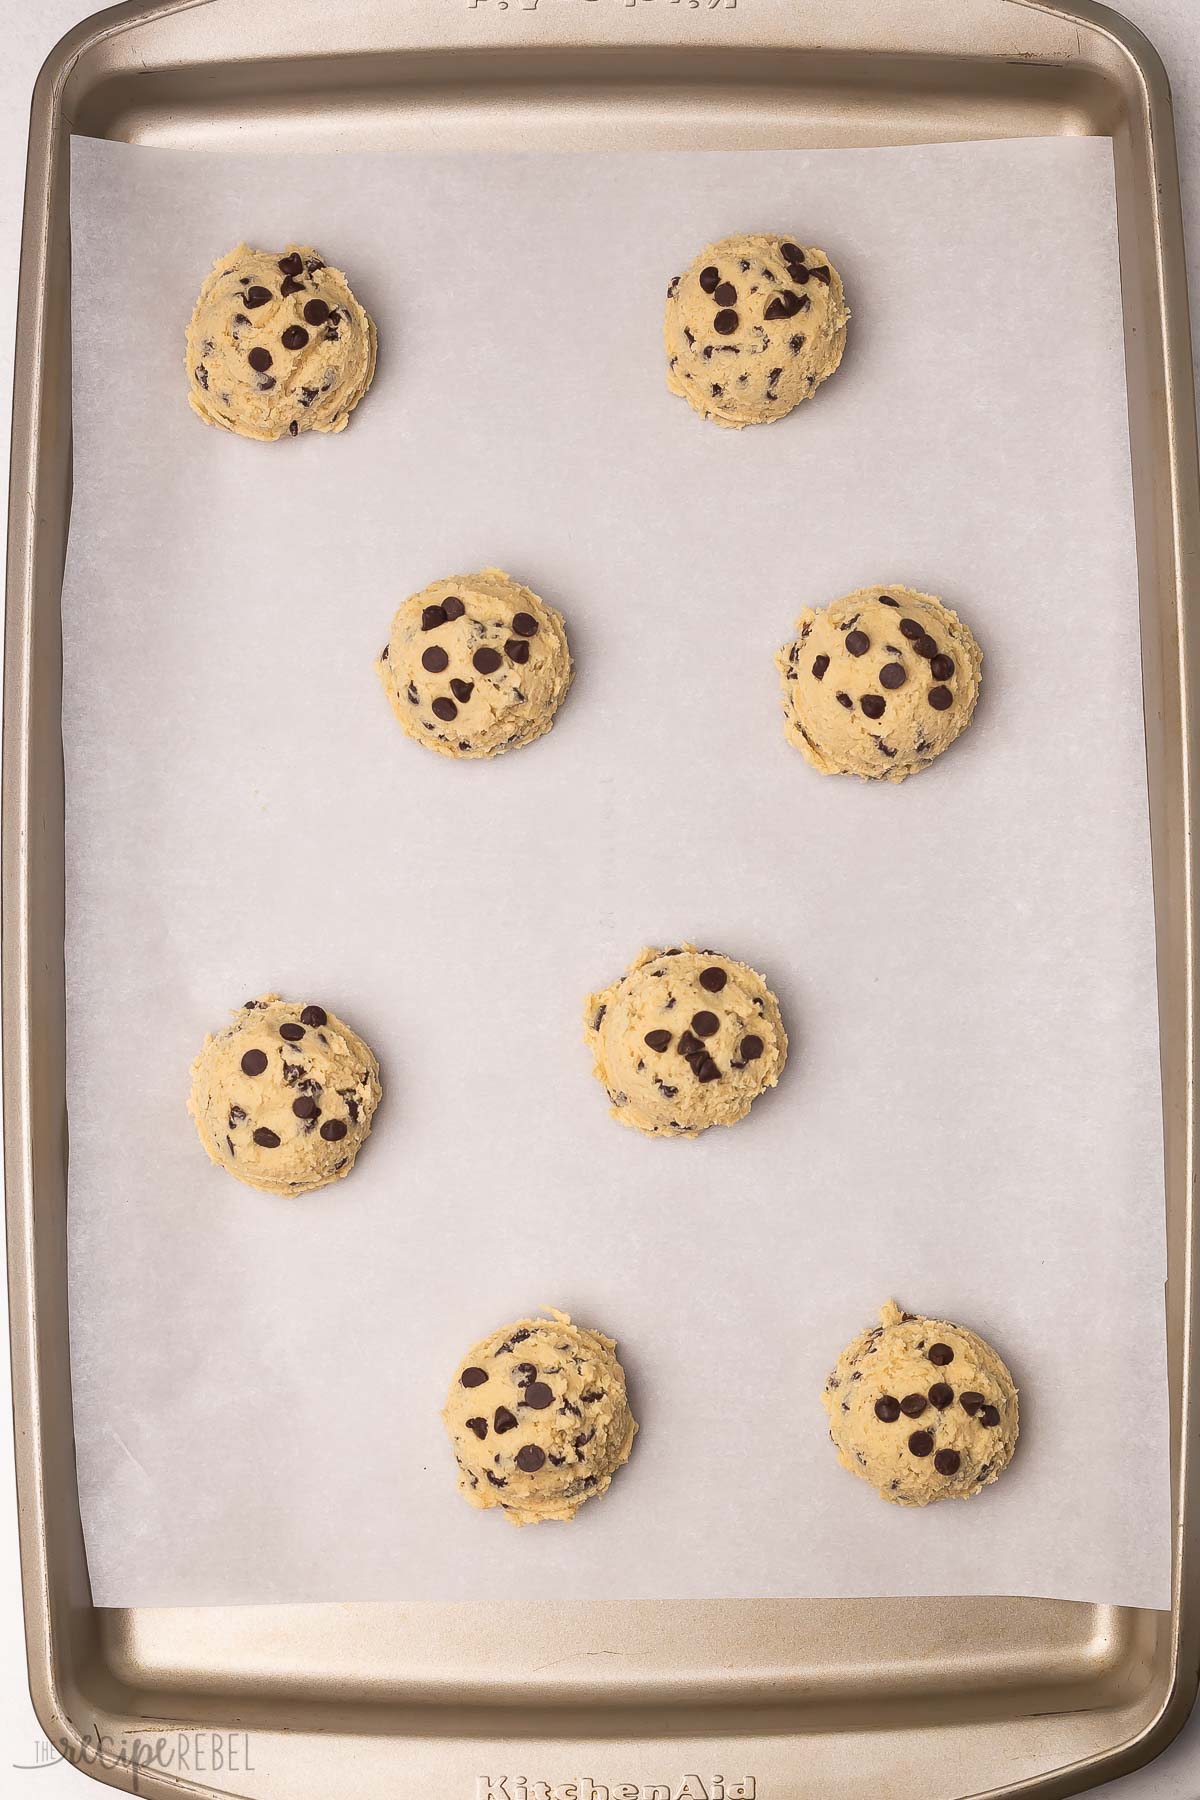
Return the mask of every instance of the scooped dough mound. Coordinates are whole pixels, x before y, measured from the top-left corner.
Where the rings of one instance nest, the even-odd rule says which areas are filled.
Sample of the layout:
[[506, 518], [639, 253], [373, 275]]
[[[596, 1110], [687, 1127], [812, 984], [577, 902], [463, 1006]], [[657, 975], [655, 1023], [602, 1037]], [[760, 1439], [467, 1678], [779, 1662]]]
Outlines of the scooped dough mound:
[[319, 1004], [290, 1002], [270, 993], [245, 1003], [221, 1032], [208, 1038], [193, 1065], [188, 1107], [209, 1158], [245, 1184], [273, 1193], [293, 1195], [314, 1190], [348, 1175], [368, 1134], [381, 1093], [378, 1065], [369, 1047], [345, 1024]]
[[850, 774], [897, 783], [932, 763], [965, 730], [973, 715], [980, 690], [982, 653], [968, 626], [937, 598], [900, 586], [862, 588], [820, 610], [805, 609], [797, 621], [797, 637], [779, 651], [776, 660], [783, 686], [786, 736], [821, 773]]
[[514, 1525], [572, 1519], [584, 1502], [606, 1492], [617, 1469], [628, 1459], [637, 1427], [628, 1405], [624, 1372], [616, 1356], [616, 1342], [595, 1331], [573, 1325], [568, 1315], [551, 1309], [551, 1319], [526, 1318], [500, 1328], [470, 1348], [452, 1379], [443, 1417], [459, 1467], [459, 1490], [476, 1508], [500, 1507]]
[[549, 731], [574, 673], [562, 615], [500, 569], [488, 568], [481, 572], [438, 580], [401, 603], [376, 667], [396, 718], [407, 735], [438, 753], [455, 758], [486, 758], [532, 742]]
[[626, 972], [612, 984], [587, 998], [584, 1033], [593, 1051], [595, 1076], [609, 1094], [614, 1118], [649, 1135], [693, 1137], [711, 1125], [732, 1125], [744, 1117], [757, 1096], [777, 1083], [787, 1055], [787, 1040], [778, 1004], [761, 975], [735, 959], [686, 944], [673, 950], [644, 949]]
[[990, 1345], [966, 1327], [903, 1312], [891, 1301], [881, 1309], [880, 1324], [862, 1333], [842, 1352], [821, 1396], [830, 1418], [830, 1433], [844, 1467], [874, 1486], [883, 1499], [903, 1506], [922, 1506], [942, 1499], [971, 1497], [998, 1478], [1013, 1457], [1019, 1426], [1017, 1389], [1005, 1364]]
[[269, 441], [310, 431], [340, 433], [371, 383], [376, 359], [376, 328], [351, 291], [345, 274], [327, 265], [311, 246], [289, 246], [285, 252], [253, 250], [243, 243], [217, 262], [203, 284], [186, 334], [186, 360], [191, 408], [206, 422], [251, 439]]
[[684, 397], [697, 413], [721, 425], [737, 428], [781, 419], [812, 394], [838, 367], [844, 350], [848, 315], [840, 276], [823, 251], [775, 234], [742, 234], [708, 245], [668, 287], [665, 327], [669, 390]]

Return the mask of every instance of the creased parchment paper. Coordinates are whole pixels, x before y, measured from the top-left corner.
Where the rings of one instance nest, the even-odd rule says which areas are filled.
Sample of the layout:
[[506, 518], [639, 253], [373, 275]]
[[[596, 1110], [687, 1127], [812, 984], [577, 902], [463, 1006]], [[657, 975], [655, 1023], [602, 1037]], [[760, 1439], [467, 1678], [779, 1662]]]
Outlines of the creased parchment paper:
[[[74, 143], [75, 501], [64, 608], [69, 930], [70, 1259], [76, 1434], [93, 1591], [102, 1605], [302, 1600], [860, 1595], [1008, 1592], [1165, 1607], [1169, 1570], [1161, 1130], [1138, 628], [1111, 158], [1107, 142], [1057, 140], [824, 153], [241, 157]], [[772, 654], [801, 608], [877, 580], [928, 588], [962, 611], [986, 649], [978, 719], [942, 763], [900, 788], [818, 778], [784, 741]], [[455, 1360], [475, 1337], [546, 1302], [618, 1337], [642, 1427], [629, 1468], [571, 1525], [517, 1530], [459, 1501], [438, 1413]], [[343, 436], [262, 446], [204, 428], [187, 410], [182, 331], [209, 262], [239, 240], [313, 243], [343, 267], [380, 326], [377, 382]], [[752, 962], [779, 992], [794, 1049], [783, 1083], [740, 1126], [690, 1142], [649, 1142], [611, 1122], [580, 1037], [580, 1004], [646, 944], [686, 938]], [[840, 1470], [826, 1438], [819, 1386], [842, 1346], [889, 1296], [993, 1338], [1021, 1382], [1023, 1436], [1013, 1469], [979, 1500], [904, 1513]], [[377, 1049], [386, 1095], [371, 1142], [346, 1184], [294, 1202], [245, 1190], [206, 1162], [184, 1109], [190, 1058], [231, 1007], [268, 987], [336, 1009]], [[735, 435], [702, 423], [665, 389], [659, 324], [666, 283], [709, 238], [772, 226], [824, 247], [842, 269], [854, 317], [843, 371], [789, 421]], [[401, 737], [371, 669], [397, 601], [433, 577], [500, 564], [565, 611], [579, 678], [549, 738], [490, 764], [447, 764]]]

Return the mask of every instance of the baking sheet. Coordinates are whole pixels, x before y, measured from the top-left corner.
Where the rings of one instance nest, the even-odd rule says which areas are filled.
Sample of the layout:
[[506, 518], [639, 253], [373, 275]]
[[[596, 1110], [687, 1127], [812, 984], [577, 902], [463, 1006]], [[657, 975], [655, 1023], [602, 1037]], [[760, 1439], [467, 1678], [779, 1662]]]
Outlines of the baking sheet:
[[[95, 1600], [104, 1606], [254, 1601], [1018, 1593], [1166, 1607], [1170, 1572], [1161, 1125], [1136, 594], [1110, 145], [1057, 139], [843, 152], [271, 158], [73, 143], [75, 498], [64, 608], [72, 1347], [81, 1497]], [[898, 789], [819, 779], [783, 741], [772, 653], [801, 607], [880, 579], [941, 592], [985, 645], [984, 696], [972, 730], [936, 768]], [[454, 1362], [473, 1337], [547, 1302], [619, 1337], [642, 1428], [630, 1467], [569, 1527], [519, 1531], [458, 1501], [438, 1411]], [[181, 334], [207, 263], [239, 239], [312, 242], [344, 267], [381, 330], [377, 382], [343, 437], [261, 447], [204, 428], [187, 412]], [[610, 1121], [579, 1036], [581, 1001], [646, 944], [689, 937], [755, 963], [780, 994], [794, 1049], [783, 1083], [736, 1130], [650, 1143]], [[1022, 1445], [1004, 1481], [968, 1506], [893, 1510], [841, 1470], [826, 1440], [819, 1386], [839, 1349], [889, 1296], [990, 1335], [1022, 1383]], [[252, 1193], [206, 1163], [184, 1109], [189, 1059], [229, 1008], [269, 986], [341, 1011], [379, 1052], [387, 1097], [353, 1178], [299, 1202]], [[855, 312], [844, 369], [784, 424], [735, 435], [704, 425], [664, 389], [659, 325], [664, 284], [709, 238], [775, 224], [829, 251]], [[401, 738], [370, 667], [397, 601], [437, 575], [501, 564], [565, 610], [579, 678], [551, 736], [492, 764], [447, 764]]]

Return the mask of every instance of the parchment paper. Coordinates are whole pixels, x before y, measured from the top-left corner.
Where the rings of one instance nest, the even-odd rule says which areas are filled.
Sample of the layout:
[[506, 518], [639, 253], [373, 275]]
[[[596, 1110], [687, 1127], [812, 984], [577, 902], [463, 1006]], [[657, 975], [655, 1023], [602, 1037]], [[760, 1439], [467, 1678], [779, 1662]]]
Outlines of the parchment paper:
[[[75, 501], [64, 609], [68, 838], [72, 1333], [81, 1494], [95, 1598], [103, 1605], [298, 1600], [1012, 1593], [1167, 1606], [1169, 1565], [1161, 1131], [1137, 610], [1110, 145], [1056, 140], [816, 153], [270, 157], [73, 145]], [[772, 656], [801, 607], [877, 580], [930, 588], [962, 610], [986, 648], [978, 721], [941, 764], [899, 789], [818, 778], [784, 741]], [[619, 1337], [642, 1428], [630, 1467], [573, 1525], [520, 1531], [459, 1501], [438, 1413], [456, 1358], [478, 1334], [547, 1302]], [[182, 331], [209, 261], [239, 240], [310, 240], [343, 266], [380, 327], [378, 380], [343, 437], [259, 446], [204, 428], [187, 411]], [[651, 1143], [611, 1122], [579, 1034], [582, 998], [647, 944], [685, 938], [752, 961], [779, 992], [794, 1047], [784, 1083], [735, 1130]], [[836, 1465], [818, 1392], [841, 1346], [890, 1297], [971, 1324], [997, 1342], [1022, 1384], [1022, 1442], [1010, 1473], [975, 1502], [893, 1510]], [[339, 1010], [378, 1050], [387, 1093], [370, 1145], [345, 1185], [295, 1202], [247, 1191], [205, 1161], [184, 1108], [190, 1058], [231, 1007], [268, 987]], [[854, 315], [844, 370], [788, 422], [738, 434], [704, 425], [664, 389], [659, 323], [666, 281], [711, 237], [775, 225], [826, 248], [843, 272]], [[371, 669], [396, 603], [431, 579], [495, 561], [565, 610], [579, 679], [550, 737], [491, 764], [446, 764], [400, 736]]]

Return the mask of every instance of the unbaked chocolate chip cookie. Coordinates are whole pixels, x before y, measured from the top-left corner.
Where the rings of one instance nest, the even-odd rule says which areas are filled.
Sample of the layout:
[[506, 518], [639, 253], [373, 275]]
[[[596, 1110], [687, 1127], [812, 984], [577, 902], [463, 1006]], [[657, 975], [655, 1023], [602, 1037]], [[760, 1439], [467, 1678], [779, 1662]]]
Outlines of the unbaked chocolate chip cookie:
[[381, 1093], [378, 1065], [372, 1052], [349, 1027], [318, 1003], [292, 1003], [270, 993], [245, 1003], [221, 1032], [207, 1039], [193, 1066], [188, 1108], [208, 1157], [245, 1184], [270, 1192], [296, 1196], [347, 1176], [368, 1133]]
[[437, 581], [402, 603], [393, 620], [390, 637], [375, 665], [395, 714], [406, 734], [432, 750], [453, 758], [486, 758], [531, 742], [549, 730], [574, 673], [562, 615], [499, 568]]
[[820, 772], [899, 782], [927, 766], [963, 732], [974, 714], [981, 681], [982, 651], [967, 625], [936, 597], [900, 586], [863, 588], [817, 611], [806, 609], [797, 621], [797, 637], [781, 649], [776, 658], [783, 685], [786, 735]]
[[499, 1329], [471, 1348], [452, 1381], [443, 1416], [459, 1468], [459, 1490], [477, 1508], [500, 1507], [515, 1525], [573, 1518], [585, 1501], [605, 1493], [616, 1470], [628, 1459], [637, 1427], [628, 1406], [625, 1377], [612, 1339], [572, 1324], [567, 1314], [552, 1310], [551, 1319], [523, 1319]]
[[594, 1055], [594, 1074], [608, 1092], [614, 1118], [649, 1135], [693, 1137], [711, 1125], [732, 1125], [745, 1116], [756, 1096], [777, 1083], [787, 1055], [787, 1040], [777, 1001], [760, 975], [740, 961], [686, 944], [673, 950], [644, 949], [625, 974], [604, 990], [589, 996], [585, 1008], [586, 1036]]
[[289, 246], [286, 252], [256, 251], [243, 244], [218, 261], [203, 284], [187, 332], [186, 359], [190, 405], [202, 420], [249, 438], [268, 442], [312, 430], [329, 433], [341, 431], [371, 382], [376, 358], [376, 330], [340, 271], [327, 265], [311, 246]]
[[684, 397], [701, 416], [733, 428], [780, 419], [809, 397], [838, 367], [844, 350], [848, 315], [840, 276], [821, 249], [803, 246], [786, 236], [734, 235], [709, 246], [668, 287], [665, 330], [669, 390]]
[[843, 1466], [875, 1487], [883, 1499], [900, 1505], [921, 1506], [941, 1499], [970, 1497], [998, 1478], [1012, 1458], [1018, 1435], [1018, 1397], [1011, 1374], [994, 1349], [968, 1328], [900, 1311], [893, 1301], [881, 1308], [880, 1324], [865, 1331], [842, 1352], [821, 1396], [830, 1417], [830, 1433]]

